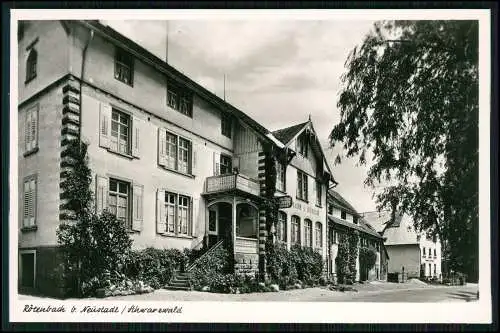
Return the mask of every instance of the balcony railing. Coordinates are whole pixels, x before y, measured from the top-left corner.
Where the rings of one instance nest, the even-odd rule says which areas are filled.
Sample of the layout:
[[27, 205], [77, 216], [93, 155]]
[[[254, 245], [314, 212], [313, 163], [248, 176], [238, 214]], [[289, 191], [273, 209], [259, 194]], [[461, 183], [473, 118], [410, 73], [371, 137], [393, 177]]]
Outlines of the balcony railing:
[[260, 192], [259, 183], [240, 174], [226, 174], [224, 175], [214, 176], [206, 178], [205, 192], [206, 194], [213, 193], [229, 191], [234, 190], [238, 190], [255, 195], [255, 196], [259, 196]]

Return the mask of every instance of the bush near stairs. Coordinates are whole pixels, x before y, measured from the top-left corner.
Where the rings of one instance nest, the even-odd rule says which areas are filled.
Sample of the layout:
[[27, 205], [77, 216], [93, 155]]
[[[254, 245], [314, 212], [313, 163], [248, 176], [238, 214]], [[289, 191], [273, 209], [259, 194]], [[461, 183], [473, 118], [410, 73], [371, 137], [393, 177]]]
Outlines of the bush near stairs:
[[228, 251], [222, 246], [220, 246], [198, 260], [196, 265], [189, 275], [190, 285], [196, 290], [200, 290], [205, 286], [211, 286], [216, 281], [220, 280], [221, 276], [229, 273], [229, 262], [230, 256]]
[[185, 262], [186, 258], [182, 252], [176, 249], [158, 249], [150, 247], [143, 250], [132, 251], [127, 264], [127, 277], [140, 280], [155, 289], [163, 288], [171, 279], [176, 271], [180, 271]]

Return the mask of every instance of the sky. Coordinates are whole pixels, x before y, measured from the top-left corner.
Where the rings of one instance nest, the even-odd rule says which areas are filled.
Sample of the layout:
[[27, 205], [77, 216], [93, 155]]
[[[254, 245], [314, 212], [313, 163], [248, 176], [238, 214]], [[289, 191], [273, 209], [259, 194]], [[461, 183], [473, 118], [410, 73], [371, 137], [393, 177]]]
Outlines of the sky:
[[224, 97], [224, 75], [225, 77], [225, 100], [238, 108], [270, 130], [274, 130], [304, 122], [311, 116], [314, 128], [323, 146], [334, 177], [339, 183], [336, 190], [360, 212], [372, 211], [376, 209], [371, 190], [363, 185], [367, 170], [366, 166], [356, 166], [356, 159], [345, 160], [339, 165], [334, 165], [334, 158], [341, 147], [328, 148], [328, 135], [340, 118], [340, 113], [336, 106], [338, 94], [341, 87], [340, 77], [345, 70], [344, 64], [350, 51], [362, 42], [364, 37], [373, 26], [373, 21], [296, 20], [228, 21], [219, 20], [137, 21], [102, 21], [165, 60], [167, 52], [167, 30], [168, 34], [168, 63], [220, 97]]

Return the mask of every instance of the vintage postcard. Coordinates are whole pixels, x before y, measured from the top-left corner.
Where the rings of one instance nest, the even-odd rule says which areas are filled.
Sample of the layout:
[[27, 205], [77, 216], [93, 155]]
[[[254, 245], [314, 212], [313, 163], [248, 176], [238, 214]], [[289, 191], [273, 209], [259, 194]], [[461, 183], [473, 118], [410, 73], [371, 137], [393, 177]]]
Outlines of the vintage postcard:
[[224, 322], [305, 323], [491, 323], [490, 238], [490, 11], [489, 10], [217, 10], [11, 10], [10, 207], [10, 322]]

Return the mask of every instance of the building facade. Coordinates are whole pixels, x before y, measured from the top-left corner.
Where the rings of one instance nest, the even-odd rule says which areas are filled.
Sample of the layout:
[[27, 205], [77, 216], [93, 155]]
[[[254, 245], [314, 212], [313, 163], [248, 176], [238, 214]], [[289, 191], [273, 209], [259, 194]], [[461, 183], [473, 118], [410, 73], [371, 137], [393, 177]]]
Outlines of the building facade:
[[[108, 209], [123, 221], [131, 235], [134, 250], [148, 247], [176, 249], [209, 247], [223, 241], [233, 251], [236, 273], [251, 273], [265, 270], [265, 242], [268, 237], [291, 244], [296, 243], [317, 248], [326, 259], [326, 192], [334, 181], [310, 121], [304, 123], [293, 137], [277, 139], [282, 130], [272, 133], [241, 111], [230, 105], [143, 48], [114, 30], [96, 21], [20, 21], [18, 37], [19, 82], [18, 127], [19, 167], [19, 283], [22, 288], [57, 294], [60, 284], [57, 268], [60, 264], [56, 232], [60, 223], [72, 221], [74, 214], [65, 207], [65, 194], [61, 185], [73, 166], [71, 156], [66, 148], [71, 140], [81, 140], [88, 143], [89, 166], [92, 170], [96, 212]], [[289, 195], [294, 199], [292, 207], [281, 209], [277, 225], [269, 225], [263, 203], [270, 198]], [[269, 177], [273, 165], [277, 171], [277, 191], [270, 193]]]
[[408, 278], [434, 278], [441, 279], [442, 275], [441, 262], [441, 243], [438, 238], [432, 239], [421, 233], [416, 231], [409, 216], [405, 214], [396, 214], [394, 221], [391, 222], [391, 216], [390, 212], [385, 211], [383, 212], [373, 212], [365, 214], [365, 219], [384, 237], [386, 246], [390, 259], [388, 269], [388, 273], [405, 273]]
[[[358, 245], [358, 254], [356, 262], [356, 281], [387, 280], [388, 263], [390, 256], [386, 250], [384, 244], [383, 237], [365, 220], [362, 217], [351, 204], [347, 201], [336, 191], [332, 189], [328, 193], [328, 221], [329, 225], [328, 240], [328, 272], [335, 278], [337, 274], [337, 266], [336, 264], [338, 260], [348, 260], [338, 256], [338, 250], [339, 244], [342, 238], [347, 236], [349, 232], [357, 231], [359, 236]], [[359, 251], [360, 247], [371, 248], [376, 254], [375, 265], [371, 268], [363, 267], [360, 260]]]

